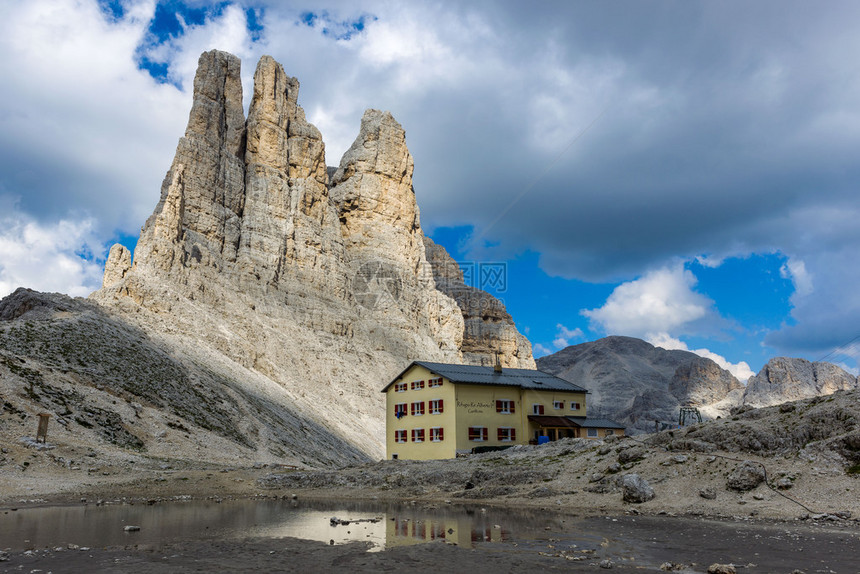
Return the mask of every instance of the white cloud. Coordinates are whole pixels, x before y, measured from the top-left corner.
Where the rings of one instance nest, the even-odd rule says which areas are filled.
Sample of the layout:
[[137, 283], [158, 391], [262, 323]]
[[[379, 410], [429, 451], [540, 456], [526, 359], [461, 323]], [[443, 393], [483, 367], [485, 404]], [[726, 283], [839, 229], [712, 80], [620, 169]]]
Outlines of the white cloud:
[[723, 357], [705, 348], [695, 349], [689, 349], [686, 343], [676, 338], [672, 337], [666, 332], [648, 334], [644, 339], [655, 346], [670, 350], [683, 350], [692, 352], [702, 357], [707, 358], [712, 360], [723, 369], [727, 370], [740, 381], [744, 383], [755, 374], [746, 362], [732, 363]]
[[813, 293], [813, 283], [811, 275], [807, 271], [804, 261], [793, 258], [789, 258], [787, 262], [780, 268], [780, 274], [782, 278], [791, 280], [795, 288], [795, 297], [804, 297]]
[[602, 307], [580, 312], [608, 334], [623, 335], [642, 337], [648, 333], [685, 331], [692, 324], [713, 315], [713, 301], [692, 289], [697, 283], [695, 276], [680, 264], [649, 272], [635, 280], [624, 283], [615, 288]]
[[101, 286], [103, 270], [103, 248], [94, 235], [94, 222], [90, 219], [80, 220], [64, 219], [53, 225], [40, 224], [19, 213], [4, 216], [0, 223], [0, 297], [8, 295], [20, 286], [47, 292], [60, 292], [75, 296], [85, 296]]
[[533, 344], [533, 357], [538, 358], [548, 355], [552, 353], [552, 350], [540, 343]]
[[579, 328], [570, 329], [560, 323], [556, 325], [557, 331], [556, 337], [553, 341], [553, 344], [556, 349], [561, 349], [570, 345], [570, 339], [580, 339], [584, 337], [583, 331]]

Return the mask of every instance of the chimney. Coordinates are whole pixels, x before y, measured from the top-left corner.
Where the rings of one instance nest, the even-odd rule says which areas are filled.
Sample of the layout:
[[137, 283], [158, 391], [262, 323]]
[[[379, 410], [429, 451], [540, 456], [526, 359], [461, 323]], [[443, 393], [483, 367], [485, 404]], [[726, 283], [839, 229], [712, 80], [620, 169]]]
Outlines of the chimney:
[[500, 374], [502, 373], [502, 367], [500, 361], [500, 356], [498, 352], [496, 354], [496, 359], [494, 367], [494, 372]]

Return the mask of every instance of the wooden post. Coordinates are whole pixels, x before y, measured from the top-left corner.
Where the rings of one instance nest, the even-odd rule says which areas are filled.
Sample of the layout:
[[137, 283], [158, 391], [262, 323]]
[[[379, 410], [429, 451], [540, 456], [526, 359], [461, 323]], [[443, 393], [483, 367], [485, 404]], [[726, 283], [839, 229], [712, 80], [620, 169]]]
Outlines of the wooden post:
[[49, 419], [51, 415], [48, 413], [39, 413], [39, 420], [36, 439], [36, 442], [40, 442], [45, 443], [46, 441], [47, 432]]

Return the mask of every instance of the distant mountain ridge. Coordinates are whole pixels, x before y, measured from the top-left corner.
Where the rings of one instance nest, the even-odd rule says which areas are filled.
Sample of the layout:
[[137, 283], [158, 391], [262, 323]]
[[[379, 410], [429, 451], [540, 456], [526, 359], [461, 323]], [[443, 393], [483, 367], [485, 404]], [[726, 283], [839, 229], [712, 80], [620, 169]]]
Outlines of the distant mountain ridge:
[[655, 420], [666, 422], [677, 421], [679, 407], [685, 405], [698, 407], [705, 417], [727, 416], [733, 408], [748, 405], [753, 407], [774, 405], [789, 401], [858, 388], [858, 379], [837, 366], [827, 363], [812, 363], [804, 359], [778, 357], [770, 360], [757, 376], [751, 377], [746, 386], [711, 360], [687, 351], [662, 349], [635, 337], [612, 336], [568, 347], [548, 356], [537, 359], [537, 368], [590, 389], [589, 412], [602, 414], [640, 431], [653, 431]]

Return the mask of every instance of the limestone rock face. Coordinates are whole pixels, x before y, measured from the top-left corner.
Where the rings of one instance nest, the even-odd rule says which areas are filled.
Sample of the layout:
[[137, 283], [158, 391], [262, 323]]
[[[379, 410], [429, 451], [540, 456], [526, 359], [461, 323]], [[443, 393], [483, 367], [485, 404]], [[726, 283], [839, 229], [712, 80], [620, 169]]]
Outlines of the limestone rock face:
[[103, 281], [103, 288], [112, 285], [120, 281], [131, 268], [131, 252], [124, 246], [120, 244], [116, 244], [111, 247], [106, 263]]
[[744, 404], [756, 407], [764, 407], [791, 401], [823, 395], [828, 395], [840, 390], [850, 390], [858, 388], [857, 378], [835, 365], [829, 363], [813, 362], [798, 358], [777, 357], [770, 360], [757, 375], [749, 379], [743, 399]]
[[[90, 298], [166, 345], [181, 349], [190, 363], [205, 365], [233, 364], [237, 368], [217, 373], [219, 380], [254, 373], [260, 397], [285, 397], [305, 428], [322, 428], [372, 457], [384, 452], [383, 386], [413, 359], [489, 364], [500, 349], [505, 366], [533, 366], [530, 345], [517, 331], [500, 302], [477, 320], [444, 289], [439, 288], [428, 258], [412, 182], [413, 160], [405, 142], [405, 131], [388, 112], [367, 110], [358, 136], [334, 172], [326, 167], [324, 142], [298, 104], [299, 83], [270, 57], [262, 57], [254, 75], [254, 91], [246, 121], [243, 114], [239, 59], [223, 52], [211, 51], [200, 56], [188, 126], [163, 184], [159, 203], [142, 230], [131, 268], [129, 254], [118, 247], [111, 251], [103, 288]], [[495, 337], [490, 345], [478, 346], [469, 333], [480, 330], [478, 322], [486, 323]]]
[[743, 388], [740, 382], [727, 371], [719, 367], [714, 361], [701, 357], [695, 357], [689, 363], [683, 364], [677, 368], [669, 384], [669, 390], [681, 405], [699, 406], [712, 404], [721, 401], [732, 391]]
[[512, 318], [507, 312], [501, 301], [484, 291], [465, 284], [463, 273], [458, 265], [443, 248], [437, 245], [429, 238], [425, 237], [424, 242], [426, 255], [438, 288], [455, 300], [462, 313], [464, 320], [462, 351], [464, 356], [471, 363], [483, 365], [494, 365], [493, 354], [499, 352], [502, 367], [525, 368], [536, 368], [532, 355], [530, 342], [517, 331]]

